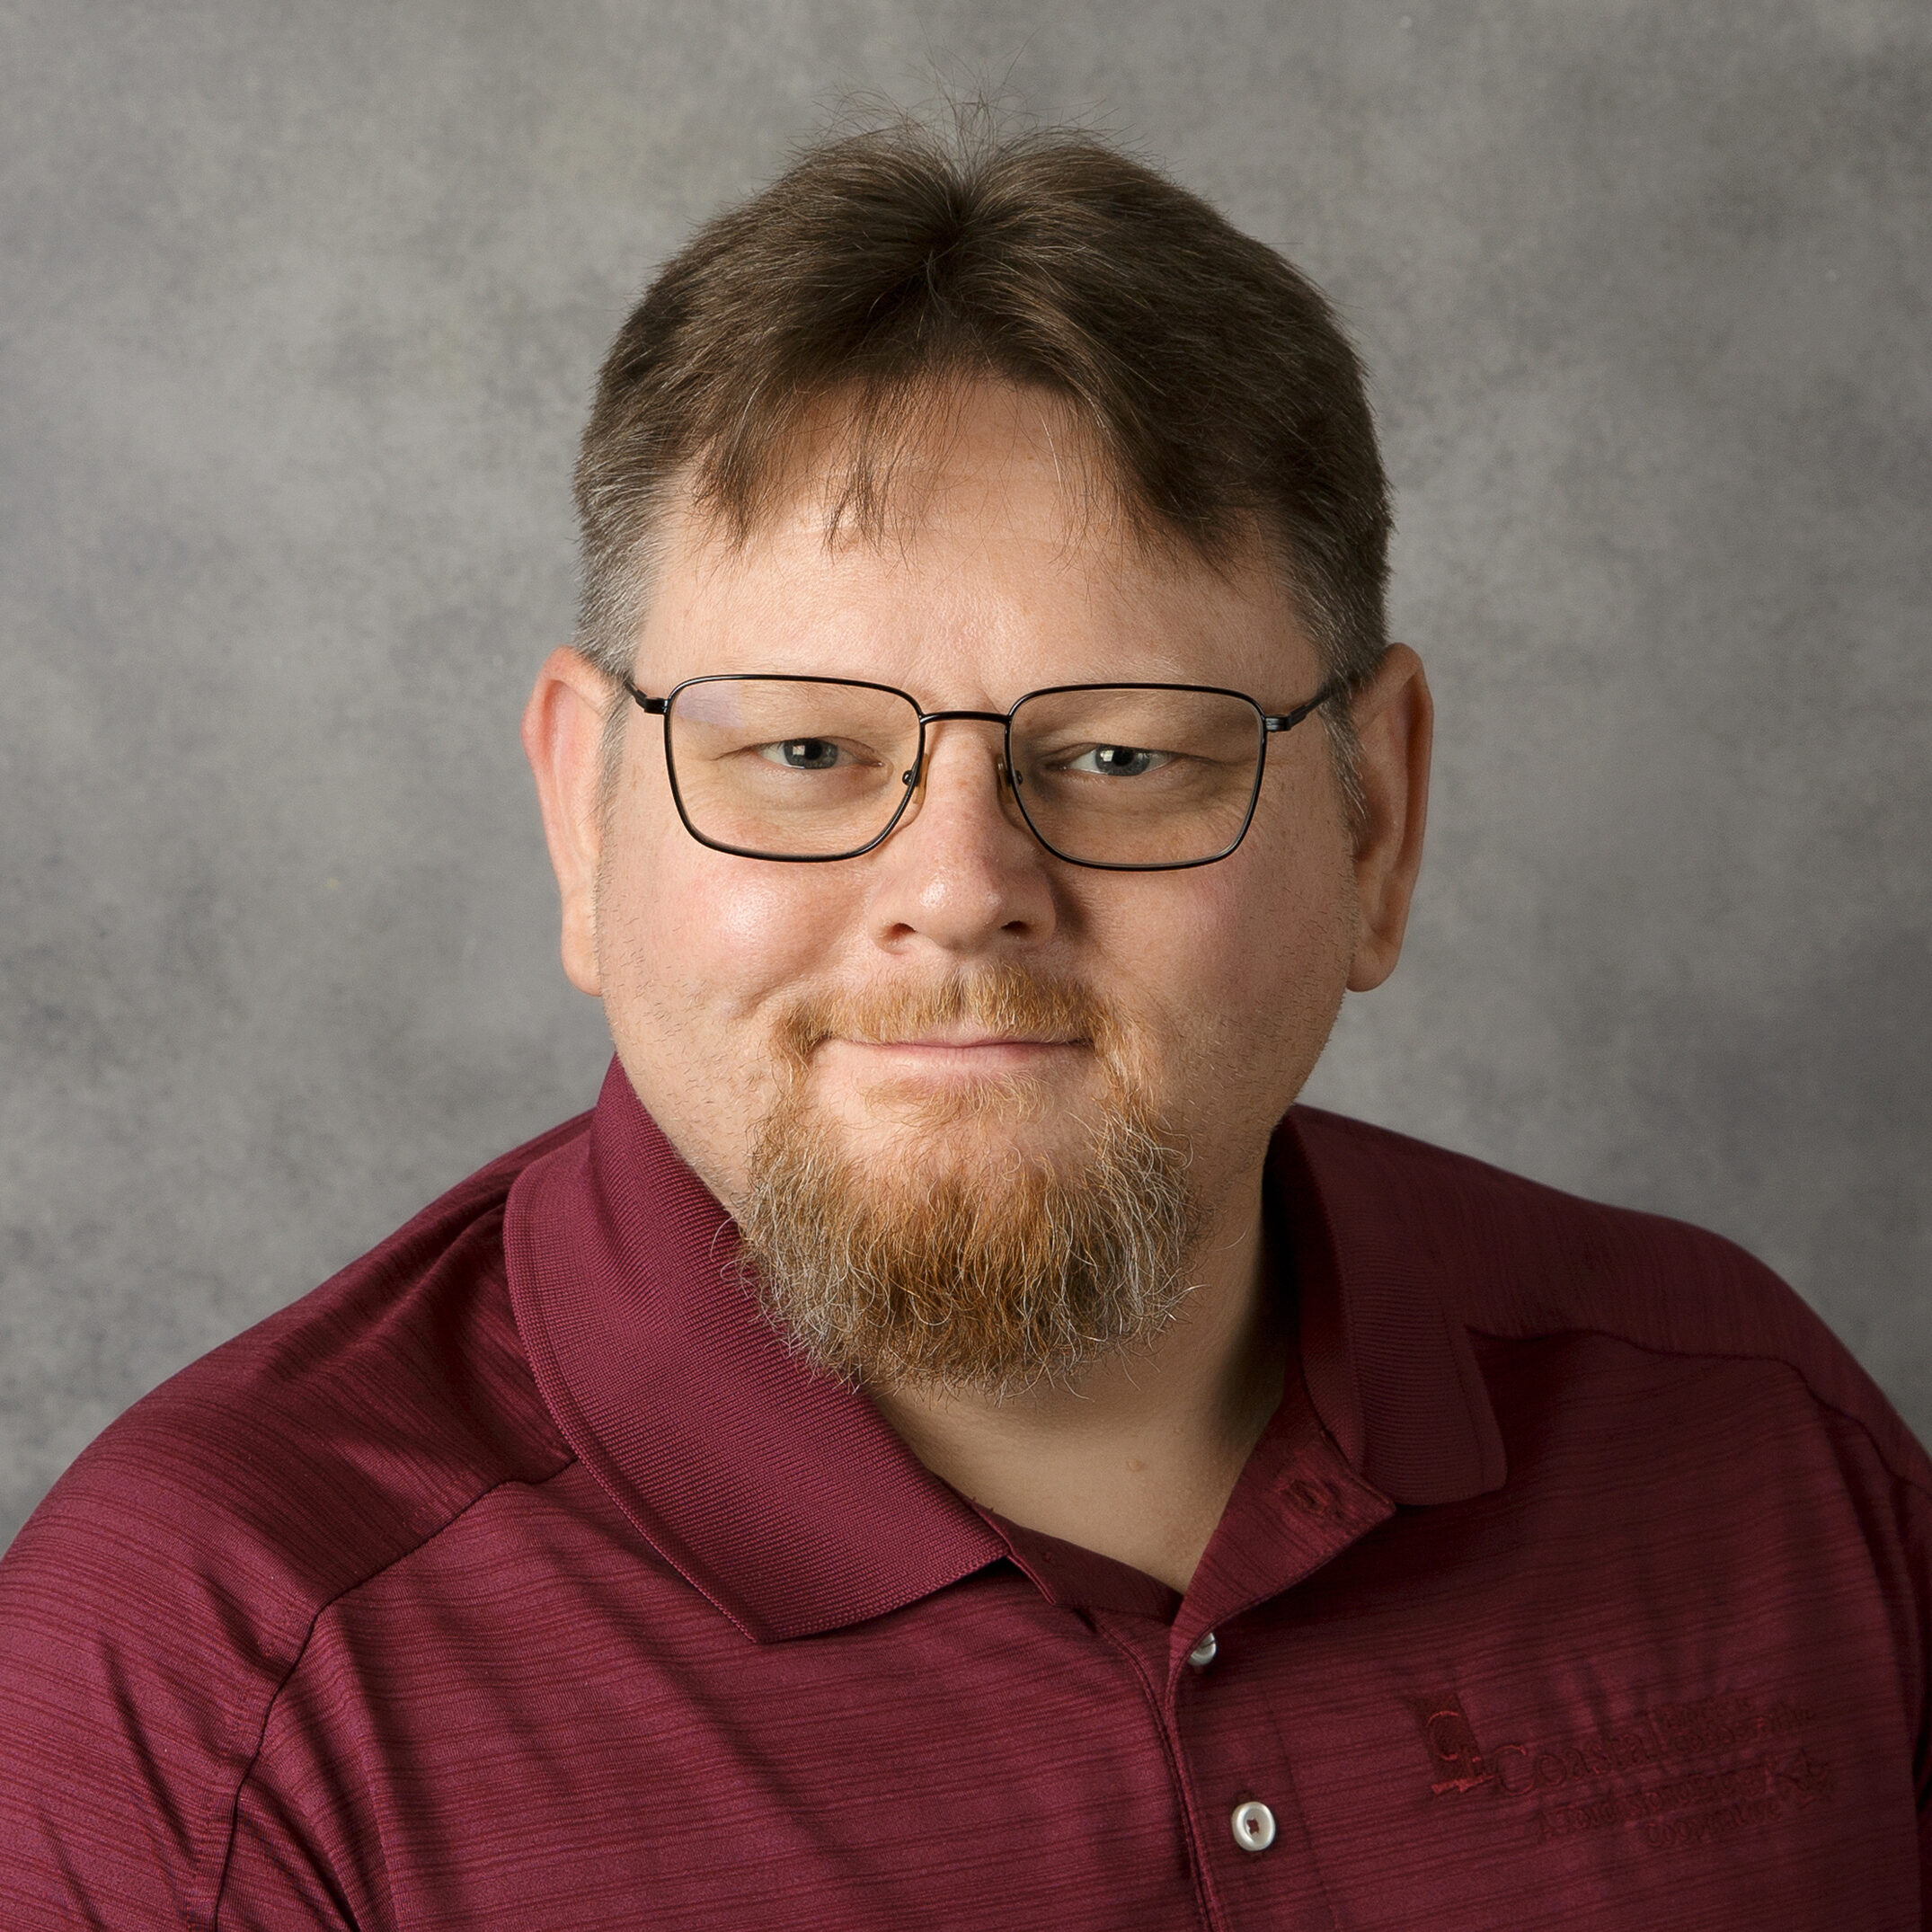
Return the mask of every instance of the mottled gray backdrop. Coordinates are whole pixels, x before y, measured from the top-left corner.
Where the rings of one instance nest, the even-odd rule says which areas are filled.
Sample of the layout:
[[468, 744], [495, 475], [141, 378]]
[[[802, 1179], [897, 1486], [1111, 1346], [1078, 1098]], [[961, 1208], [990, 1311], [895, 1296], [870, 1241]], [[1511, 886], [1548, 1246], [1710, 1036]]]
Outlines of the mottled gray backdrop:
[[1343, 306], [1371, 363], [1399, 504], [1397, 618], [1433, 667], [1442, 718], [1431, 859], [1408, 958], [1393, 986], [1350, 1006], [1317, 1097], [1581, 1191], [1697, 1219], [1751, 1245], [1822, 1310], [1922, 1431], [1932, 1424], [1926, 1165], [1932, 1146], [1928, 923], [1928, 125], [1932, 11], [1922, 0], [0, 0], [0, 1540], [97, 1429], [175, 1367], [314, 1284], [487, 1156], [589, 1103], [607, 1052], [599, 1016], [560, 977], [548, 874], [514, 726], [534, 666], [568, 631], [573, 583], [566, 477], [595, 363], [630, 298], [691, 223], [766, 178], [842, 89], [918, 98], [979, 82], [1130, 137], [1309, 270]]

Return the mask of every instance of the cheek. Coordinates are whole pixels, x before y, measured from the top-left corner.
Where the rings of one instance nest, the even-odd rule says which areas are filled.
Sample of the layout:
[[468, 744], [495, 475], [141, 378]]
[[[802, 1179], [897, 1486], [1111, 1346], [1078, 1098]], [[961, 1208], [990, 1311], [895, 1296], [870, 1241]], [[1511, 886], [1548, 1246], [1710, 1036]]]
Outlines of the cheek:
[[1100, 953], [1115, 961], [1176, 1051], [1167, 1071], [1170, 1106], [1194, 1121], [1201, 1134], [1266, 1132], [1291, 1102], [1322, 1050], [1340, 1005], [1353, 951], [1354, 882], [1346, 838], [1323, 811], [1260, 813], [1240, 849], [1227, 860], [1191, 872], [1123, 878], [1093, 910]]
[[713, 852], [689, 837], [668, 802], [645, 783], [620, 798], [607, 830], [598, 908], [598, 953], [607, 1017], [621, 1057], [645, 1104], [690, 1156], [723, 1157], [731, 1125], [757, 1109], [770, 1077], [772, 1005], [821, 970], [846, 918], [828, 868], [767, 864]]
[[721, 1026], [742, 1020], [758, 1011], [774, 995], [820, 966], [840, 922], [816, 869], [738, 859], [698, 846], [678, 829], [672, 837], [645, 841], [614, 855], [605, 872], [599, 909], [599, 953], [608, 1003], [639, 1004], [683, 1024], [705, 1015]]
[[[1325, 1043], [1343, 995], [1354, 949], [1357, 905], [1352, 845], [1328, 790], [1310, 784], [1305, 795], [1287, 798], [1282, 811], [1257, 817], [1253, 834], [1236, 859], [1245, 860], [1249, 883], [1240, 950], [1245, 963], [1247, 988], [1298, 1088]], [[1325, 766], [1315, 775], [1325, 779]]]
[[769, 1103], [775, 1063], [770, 1046], [775, 1006], [822, 969], [830, 935], [841, 929], [836, 908], [827, 908], [823, 868], [778, 865], [732, 858], [696, 845], [674, 820], [668, 831], [654, 827], [608, 846], [598, 910], [598, 953], [607, 1018], [620, 1058], [643, 1104], [713, 1192], [729, 1200], [742, 1189], [749, 1124], [762, 1118]]

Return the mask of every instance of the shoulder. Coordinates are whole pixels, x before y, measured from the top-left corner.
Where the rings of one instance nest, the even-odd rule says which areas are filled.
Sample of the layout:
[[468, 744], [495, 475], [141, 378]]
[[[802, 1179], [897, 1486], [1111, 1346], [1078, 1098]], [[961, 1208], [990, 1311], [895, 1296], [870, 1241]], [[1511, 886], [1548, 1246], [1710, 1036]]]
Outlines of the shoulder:
[[501, 1228], [504, 1198], [524, 1165], [582, 1129], [573, 1121], [474, 1174], [329, 1282], [192, 1364], [137, 1404], [85, 1450], [24, 1530], [13, 1555], [32, 1562], [44, 1540], [106, 1517], [126, 1536], [144, 1526], [174, 1548], [204, 1535], [276, 1551], [286, 1584], [304, 1596], [339, 1590], [434, 1531], [484, 1489], [558, 1453], [517, 1339], [503, 1276]]
[[1892, 1472], [1919, 1487], [1932, 1487], [1932, 1466], [1892, 1407], [1814, 1312], [1773, 1272], [1736, 1244], [1715, 1233], [1670, 1218], [1591, 1201], [1423, 1141], [1320, 1110], [1297, 1106], [1289, 1119], [1341, 1245], [1352, 1251], [1366, 1245], [1391, 1265], [1423, 1270], [1448, 1312], [1470, 1332], [1511, 1340], [1591, 1332], [1659, 1354], [1722, 1358], [1781, 1365], [1800, 1378], [1815, 1401], [1858, 1425]]
[[126, 1857], [192, 1887], [219, 1850], [233, 1795], [253, 1757], [269, 1707], [326, 1605], [435, 1538], [501, 1484], [545, 1480], [572, 1459], [543, 1406], [518, 1339], [504, 1274], [501, 1220], [510, 1184], [528, 1163], [585, 1130], [581, 1119], [553, 1130], [471, 1176], [330, 1282], [182, 1371], [129, 1410], [76, 1459], [0, 1561], [0, 1854], [21, 1851], [43, 1873], [59, 1861], [31, 1850], [71, 1824], [77, 1803], [147, 1835], [166, 1821], [170, 1843], [128, 1847]]

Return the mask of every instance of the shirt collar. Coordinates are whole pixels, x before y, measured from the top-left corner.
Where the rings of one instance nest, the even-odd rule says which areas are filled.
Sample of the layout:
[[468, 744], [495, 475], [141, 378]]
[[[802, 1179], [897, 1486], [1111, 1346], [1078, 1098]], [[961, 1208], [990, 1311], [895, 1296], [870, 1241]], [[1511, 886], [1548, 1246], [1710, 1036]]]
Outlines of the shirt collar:
[[1467, 1332], [1450, 1311], [1443, 1292], [1462, 1273], [1484, 1265], [1480, 1239], [1449, 1244], [1441, 1202], [1418, 1187], [1417, 1144], [1394, 1133], [1299, 1105], [1287, 1115], [1270, 1148], [1269, 1172], [1283, 1202], [1300, 1296], [1299, 1333], [1303, 1373], [1315, 1409], [1351, 1467], [1398, 1504], [1431, 1505], [1461, 1501], [1502, 1487], [1507, 1472], [1501, 1434]]
[[[770, 1327], [736, 1275], [735, 1226], [645, 1112], [614, 1060], [588, 1131], [536, 1159], [518, 1177], [506, 1207], [504, 1241], [512, 1305], [540, 1391], [571, 1447], [653, 1547], [749, 1636], [762, 1643], [823, 1631], [884, 1614], [1018, 1551], [991, 1521], [923, 1467], [864, 1396], [811, 1369]], [[1270, 1155], [1300, 1289], [1303, 1374], [1338, 1470], [1395, 1502], [1440, 1502], [1496, 1486], [1502, 1480], [1500, 1440], [1467, 1339], [1418, 1276], [1399, 1215], [1389, 1215], [1332, 1118], [1295, 1110]]]
[[1006, 1554], [997, 1532], [953, 1491], [926, 1470], [862, 1395], [811, 1370], [785, 1347], [734, 1274], [739, 1248], [732, 1221], [645, 1113], [618, 1062], [613, 1061], [587, 1134], [535, 1162], [519, 1175], [505, 1208], [505, 1254], [514, 1311], [540, 1390], [570, 1445], [655, 1549], [751, 1638], [767, 1642], [866, 1619], [923, 1597]]

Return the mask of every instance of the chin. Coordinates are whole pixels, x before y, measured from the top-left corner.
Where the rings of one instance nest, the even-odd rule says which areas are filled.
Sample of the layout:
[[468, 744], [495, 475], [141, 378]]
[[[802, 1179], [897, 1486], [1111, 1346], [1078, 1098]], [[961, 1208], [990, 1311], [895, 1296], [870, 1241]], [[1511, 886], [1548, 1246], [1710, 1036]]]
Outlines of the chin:
[[978, 1082], [967, 1086], [866, 1093], [859, 1116], [829, 1127], [832, 1139], [856, 1167], [873, 1172], [896, 1169], [932, 1178], [982, 1175], [989, 1183], [1017, 1165], [1044, 1165], [1064, 1173], [1077, 1168], [1092, 1157], [1097, 1102], [1058, 1095], [1034, 1083]]

